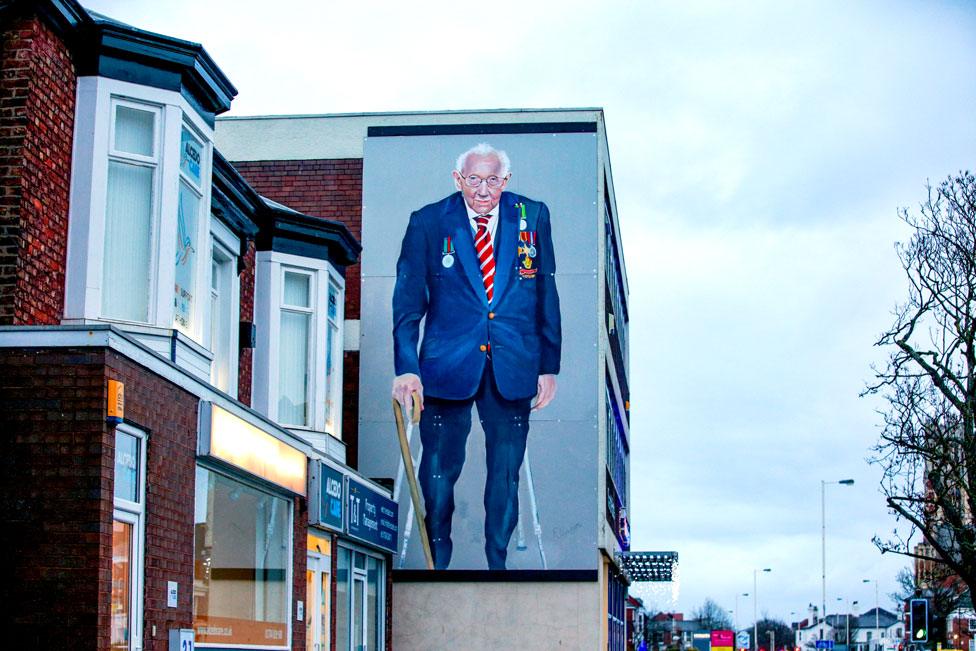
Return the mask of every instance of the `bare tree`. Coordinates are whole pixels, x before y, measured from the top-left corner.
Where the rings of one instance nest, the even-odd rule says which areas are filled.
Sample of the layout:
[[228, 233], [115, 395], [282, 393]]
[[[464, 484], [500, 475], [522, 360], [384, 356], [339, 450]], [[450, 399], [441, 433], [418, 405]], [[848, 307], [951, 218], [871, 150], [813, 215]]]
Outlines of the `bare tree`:
[[692, 618], [698, 621], [699, 627], [701, 629], [710, 631], [715, 630], [727, 630], [732, 629], [732, 622], [727, 611], [710, 598], [707, 598], [700, 607], [692, 612]]
[[[794, 631], [788, 624], [780, 620], [773, 619], [765, 615], [763, 618], [758, 620], [756, 624], [756, 628], [758, 635], [758, 643], [754, 639], [752, 648], [757, 650], [764, 649], [768, 651], [774, 651], [777, 649], [792, 649], [794, 645]], [[770, 633], [773, 633], [772, 638], [775, 649], [771, 649], [770, 644], [771, 638]], [[750, 637], [752, 630], [750, 629]]]
[[[882, 432], [871, 461], [883, 469], [882, 487], [889, 509], [909, 525], [886, 538], [874, 537], [880, 550], [945, 564], [969, 586], [976, 585], [976, 533], [972, 521], [976, 495], [976, 296], [976, 178], [969, 172], [962, 172], [929, 190], [917, 213], [902, 208], [899, 216], [912, 230], [911, 239], [896, 249], [908, 280], [908, 299], [894, 309], [895, 322], [876, 343], [892, 350], [885, 368], [875, 368], [876, 379], [863, 393], [880, 395], [884, 400]], [[913, 535], [919, 531], [928, 545], [913, 545]]]

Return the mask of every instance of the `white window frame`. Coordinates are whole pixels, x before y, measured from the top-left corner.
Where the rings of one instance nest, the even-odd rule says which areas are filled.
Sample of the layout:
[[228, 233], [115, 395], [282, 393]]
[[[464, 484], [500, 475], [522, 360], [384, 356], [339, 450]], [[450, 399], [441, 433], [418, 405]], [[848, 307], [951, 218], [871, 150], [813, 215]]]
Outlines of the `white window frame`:
[[[287, 423], [283, 421], [279, 408], [279, 395], [274, 395], [275, 420], [291, 428], [300, 429], [315, 429], [315, 401], [317, 392], [316, 383], [317, 336], [321, 319], [316, 309], [319, 302], [317, 298], [319, 285], [318, 276], [314, 271], [288, 265], [281, 265], [278, 280], [280, 298], [275, 316], [278, 322], [279, 334], [274, 341], [277, 345], [280, 340], [280, 322], [282, 313], [302, 314], [309, 317], [308, 341], [306, 356], [306, 366], [308, 377], [305, 389], [306, 423]], [[308, 279], [308, 306], [284, 303], [284, 293], [285, 279], [288, 274], [302, 276]], [[271, 377], [276, 378], [275, 387], [280, 386], [280, 359], [276, 360], [277, 372]]]
[[133, 547], [130, 562], [130, 608], [131, 624], [129, 649], [139, 651], [143, 648], [144, 561], [145, 555], [145, 521], [146, 469], [148, 433], [123, 423], [116, 425], [116, 434], [123, 433], [136, 438], [139, 443], [139, 469], [137, 475], [138, 503], [113, 496], [113, 519], [133, 525]]
[[[313, 276], [312, 299], [312, 333], [309, 393], [312, 398], [310, 403], [309, 424], [305, 426], [284, 425], [297, 432], [327, 433], [341, 441], [342, 423], [342, 396], [345, 281], [337, 269], [327, 261], [271, 251], [258, 251], [256, 258], [255, 301], [255, 321], [257, 328], [257, 348], [255, 352], [252, 400], [254, 408], [275, 422], [279, 422], [278, 411], [279, 344], [284, 275], [284, 271], [308, 273]], [[334, 370], [337, 379], [332, 388], [332, 399], [336, 409], [333, 431], [326, 429], [325, 409], [326, 399], [326, 326], [328, 322], [328, 290], [331, 282], [338, 288], [336, 323], [339, 332], [333, 342]]]
[[229, 382], [226, 393], [234, 398], [238, 397], [239, 370], [240, 277], [237, 272], [240, 246], [240, 241], [225, 224], [211, 214], [209, 221], [210, 236], [209, 259], [211, 263], [207, 265], [207, 298], [204, 317], [205, 324], [206, 346], [214, 355], [211, 371], [211, 382], [215, 387], [214, 376], [217, 370], [218, 354], [216, 343], [212, 339], [212, 328], [215, 316], [211, 311], [212, 261], [219, 256], [225, 260], [220, 263], [229, 265], [228, 273], [229, 281], [229, 313], [227, 317], [228, 336], [229, 340], [227, 344]]
[[[150, 272], [150, 299], [148, 321], [137, 325], [173, 330], [174, 320], [173, 291], [175, 274], [176, 228], [179, 196], [181, 131], [185, 124], [203, 141], [204, 155], [201, 164], [202, 193], [197, 242], [207, 242], [211, 194], [213, 130], [180, 93], [97, 76], [83, 76], [77, 82], [68, 233], [67, 270], [64, 313], [64, 323], [84, 323], [104, 321], [133, 323], [102, 317], [103, 257], [111, 253], [104, 250], [105, 221], [109, 159], [114, 156], [114, 107], [121, 104], [140, 109], [157, 111], [155, 153], [158, 157], [153, 207], [153, 254]], [[209, 288], [209, 256], [199, 254], [195, 285], [197, 296], [207, 296]], [[204, 331], [205, 307], [199, 307], [195, 330], [189, 337], [201, 344]]]

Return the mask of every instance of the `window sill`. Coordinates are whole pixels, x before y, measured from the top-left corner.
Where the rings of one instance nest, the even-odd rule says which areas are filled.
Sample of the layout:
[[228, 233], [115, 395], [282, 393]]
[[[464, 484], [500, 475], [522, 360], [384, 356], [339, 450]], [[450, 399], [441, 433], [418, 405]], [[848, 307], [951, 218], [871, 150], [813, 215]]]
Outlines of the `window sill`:
[[128, 322], [101, 320], [66, 319], [61, 322], [65, 325], [83, 325], [110, 324], [131, 335], [140, 343], [200, 379], [209, 383], [211, 375], [212, 353], [201, 345], [178, 330]]
[[317, 451], [332, 459], [344, 464], [346, 463], [346, 444], [338, 438], [327, 432], [316, 431], [306, 428], [302, 428], [283, 425], [282, 426], [296, 436], [305, 441]]

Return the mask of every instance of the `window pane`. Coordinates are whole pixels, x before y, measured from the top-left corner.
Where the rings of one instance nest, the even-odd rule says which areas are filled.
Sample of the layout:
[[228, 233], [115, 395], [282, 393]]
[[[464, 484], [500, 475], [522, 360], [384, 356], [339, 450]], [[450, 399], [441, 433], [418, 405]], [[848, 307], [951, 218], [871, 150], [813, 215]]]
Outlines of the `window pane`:
[[197, 261], [200, 196], [185, 183], [181, 181], [180, 188], [177, 228], [176, 270], [175, 281], [175, 304], [174, 325], [188, 334], [192, 334], [195, 305], [194, 295]]
[[311, 314], [281, 311], [279, 358], [279, 383], [278, 420], [284, 424], [304, 426], [308, 424], [307, 396], [308, 378], [308, 357]]
[[337, 319], [337, 312], [338, 296], [339, 292], [337, 287], [333, 284], [331, 282], [329, 286], [328, 309], [328, 313], [329, 319]]
[[103, 260], [102, 313], [104, 317], [148, 322], [149, 288], [151, 253], [153, 188], [153, 168], [110, 161], [108, 172], [105, 233]]
[[380, 649], [379, 639], [380, 623], [380, 602], [379, 597], [380, 591], [379, 584], [382, 565], [376, 558], [368, 557], [367, 586], [367, 643], [369, 649]]
[[141, 110], [121, 105], [116, 106], [115, 139], [114, 150], [152, 157], [154, 152], [154, 124], [155, 114], [150, 111]]
[[231, 314], [231, 271], [232, 261], [221, 257], [214, 250], [211, 273], [211, 298], [210, 313], [211, 317], [210, 348], [214, 355], [211, 374], [211, 382], [219, 389], [226, 392], [230, 390], [233, 379], [230, 374], [231, 360], [231, 328], [235, 318]]
[[199, 139], [195, 137], [185, 127], [182, 131], [181, 142], [180, 171], [191, 180], [193, 184], [199, 187], [201, 183], [201, 166], [203, 155], [203, 146]]
[[205, 469], [197, 468], [195, 530], [194, 586], [193, 595], [196, 643], [242, 644], [287, 647], [287, 608], [290, 585], [287, 581], [291, 543], [289, 524], [290, 505], [287, 501]]
[[343, 651], [348, 651], [350, 642], [349, 601], [349, 584], [351, 579], [350, 570], [350, 550], [340, 547], [338, 550], [336, 580], [336, 649]]
[[112, 567], [111, 608], [111, 631], [110, 648], [114, 651], [128, 651], [131, 632], [131, 569], [133, 530], [133, 524], [113, 520], [112, 544], [113, 548]]
[[310, 307], [310, 276], [305, 274], [290, 272], [285, 271], [284, 276], [283, 304], [299, 307]]
[[139, 486], [138, 482], [140, 458], [139, 439], [129, 434], [117, 430], [115, 438], [115, 468], [114, 497], [134, 502], [139, 502]]
[[329, 321], [326, 330], [327, 339], [326, 346], [326, 369], [325, 408], [325, 430], [338, 437], [336, 429], [336, 417], [337, 407], [335, 403], [336, 389], [341, 380], [337, 375], [338, 366], [335, 362], [339, 354], [335, 349], [338, 339], [338, 329], [334, 322]]
[[330, 637], [329, 624], [329, 618], [331, 614], [329, 603], [330, 595], [329, 574], [325, 572], [320, 573], [321, 583], [319, 594], [320, 598], [319, 609], [319, 627], [321, 639], [321, 649], [326, 650], [330, 648], [329, 637]]
[[306, 623], [306, 651], [315, 651], [315, 627], [316, 623], [314, 615], [314, 605], [316, 602], [315, 592], [316, 594], [315, 573], [311, 570], [306, 570], [306, 596], [305, 600], [306, 606], [306, 611], [305, 615]]
[[364, 581], [360, 578], [355, 578], [354, 583], [353, 606], [352, 610], [353, 616], [352, 626], [353, 644], [354, 651], [364, 651], [363, 618], [365, 614], [363, 611], [364, 605]]

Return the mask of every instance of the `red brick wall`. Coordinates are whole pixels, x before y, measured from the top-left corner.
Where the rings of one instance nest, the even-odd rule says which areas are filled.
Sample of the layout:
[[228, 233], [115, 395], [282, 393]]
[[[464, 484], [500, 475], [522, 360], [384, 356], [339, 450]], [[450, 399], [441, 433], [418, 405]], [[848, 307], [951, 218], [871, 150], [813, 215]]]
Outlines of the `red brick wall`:
[[[269, 198], [307, 215], [321, 217], [344, 223], [358, 240], [362, 240], [362, 159], [323, 159], [298, 161], [257, 161], [233, 162], [234, 166], [255, 190]], [[349, 267], [346, 272], [346, 292], [345, 317], [351, 319], [360, 319], [360, 268], [358, 263]]]
[[[106, 354], [106, 377], [123, 381], [125, 388], [125, 417], [135, 425], [149, 432], [147, 453], [144, 600], [144, 648], [148, 651], [166, 651], [170, 628], [191, 628], [194, 557], [194, 496], [199, 399], [193, 395], [111, 351]], [[167, 608], [167, 581], [178, 581], [178, 608]], [[105, 470], [111, 484], [115, 463]], [[114, 460], [114, 437], [110, 445]], [[156, 636], [152, 637], [152, 625], [156, 625]]]
[[343, 440], [346, 444], [346, 464], [354, 468], [358, 468], [358, 423], [359, 401], [360, 355], [359, 351], [348, 351], [344, 353], [343, 376], [342, 425]]
[[58, 350], [0, 349], [0, 520], [3, 530], [0, 540], [0, 610], [3, 614], [5, 648], [32, 649], [107, 649], [109, 641], [111, 570], [111, 550], [113, 439], [104, 421], [106, 390], [103, 350]]
[[63, 313], [65, 264], [76, 78], [68, 50], [53, 32], [38, 18], [19, 18], [5, 28], [2, 38], [0, 89], [0, 325], [21, 324], [58, 324]]
[[[362, 240], [362, 159], [323, 159], [298, 161], [250, 161], [233, 163], [244, 178], [261, 194], [307, 215], [323, 217], [344, 223], [358, 240]], [[342, 437], [347, 446], [347, 464], [358, 469], [358, 424], [359, 352], [346, 352], [344, 356], [343, 389], [343, 418]], [[356, 263], [346, 269], [345, 319], [360, 319], [360, 265]], [[242, 316], [245, 303], [242, 279]], [[253, 307], [253, 290], [249, 303]], [[243, 388], [244, 377], [242, 369], [241, 384]]]
[[[306, 574], [307, 564], [307, 546], [308, 518], [307, 501], [295, 497], [293, 503], [294, 511], [293, 556], [293, 581], [292, 611], [289, 615], [292, 623], [292, 651], [306, 651], [306, 630], [310, 613], [311, 604], [306, 600], [307, 578]], [[304, 601], [304, 612], [302, 623], [296, 620], [297, 601]]]
[[[21, 350], [1, 349], [0, 358], [0, 514], [6, 530], [0, 552], [17, 562], [4, 564], [0, 581], [4, 612], [19, 648], [107, 649], [109, 644], [114, 472], [114, 428], [104, 422], [108, 378], [124, 381], [127, 420], [148, 432], [145, 519], [144, 610], [144, 649], [160, 651], [167, 649], [167, 630], [192, 626], [193, 546], [193, 502], [198, 399], [113, 352], [100, 349]], [[167, 580], [180, 583], [178, 608], [166, 608]]]
[[[244, 269], [240, 275], [240, 320], [254, 323], [254, 296], [256, 251], [254, 242], [250, 241], [248, 245], [247, 253], [244, 257]], [[252, 406], [253, 366], [253, 348], [240, 348], [239, 365], [238, 400], [248, 406]]]

